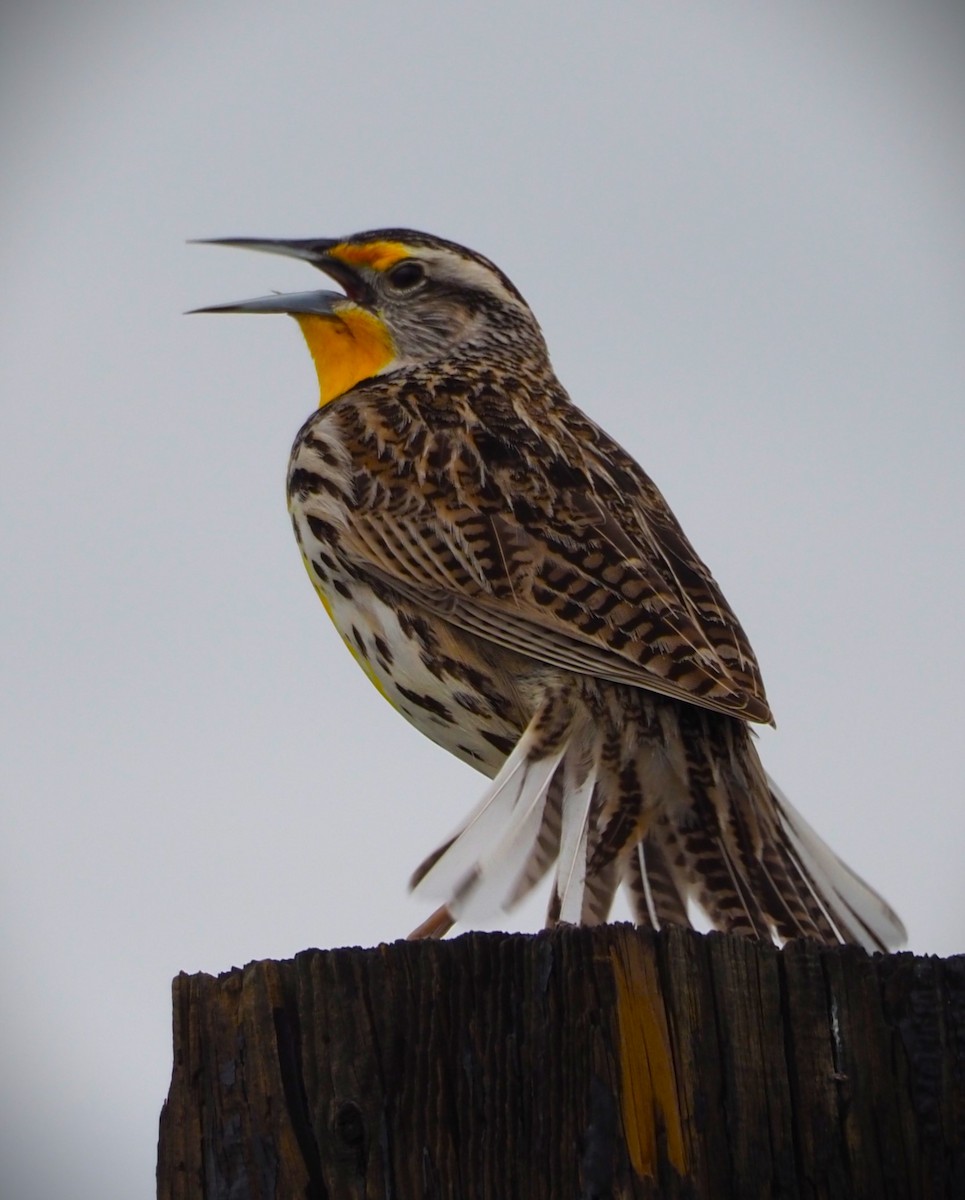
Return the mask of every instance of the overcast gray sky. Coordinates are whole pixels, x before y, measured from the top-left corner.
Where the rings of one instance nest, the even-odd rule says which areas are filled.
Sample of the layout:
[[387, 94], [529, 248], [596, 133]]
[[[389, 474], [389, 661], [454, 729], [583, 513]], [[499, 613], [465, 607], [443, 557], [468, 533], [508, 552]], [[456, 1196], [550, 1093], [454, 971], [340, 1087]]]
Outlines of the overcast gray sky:
[[[294, 323], [281, 318], [182, 317], [186, 308], [321, 283], [306, 265], [184, 244], [186, 237], [339, 235], [377, 225], [414, 225], [464, 242], [496, 260], [532, 303], [572, 397], [624, 443], [657, 481], [749, 631], [780, 728], [761, 734], [764, 762], [811, 823], [900, 910], [918, 953], [965, 950], [962, 644], [965, 379], [965, 38], [958, 3], [691, 3], [122, 4], [41, 0], [4, 11], [0, 54], [2, 475], [3, 793], [0, 896], [0, 1192], [6, 1200], [151, 1197], [157, 1120], [170, 1075], [170, 978], [180, 970], [213, 972], [306, 948], [394, 940], [426, 915], [405, 893], [407, 874], [478, 796], [484, 780], [419, 736], [379, 698], [346, 653], [303, 575], [284, 508], [283, 481], [290, 441], [315, 401], [314, 374]], [[510, 928], [538, 928], [543, 900], [511, 918]]]

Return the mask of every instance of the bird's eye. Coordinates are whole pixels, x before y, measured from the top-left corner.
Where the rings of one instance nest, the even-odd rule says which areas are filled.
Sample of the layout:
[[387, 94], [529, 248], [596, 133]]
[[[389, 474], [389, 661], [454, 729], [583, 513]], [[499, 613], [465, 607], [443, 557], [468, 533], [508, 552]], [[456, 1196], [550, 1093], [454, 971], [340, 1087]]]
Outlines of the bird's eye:
[[425, 269], [422, 264], [415, 261], [406, 261], [393, 268], [389, 273], [388, 277], [394, 288], [403, 291], [411, 290], [420, 284], [425, 278]]

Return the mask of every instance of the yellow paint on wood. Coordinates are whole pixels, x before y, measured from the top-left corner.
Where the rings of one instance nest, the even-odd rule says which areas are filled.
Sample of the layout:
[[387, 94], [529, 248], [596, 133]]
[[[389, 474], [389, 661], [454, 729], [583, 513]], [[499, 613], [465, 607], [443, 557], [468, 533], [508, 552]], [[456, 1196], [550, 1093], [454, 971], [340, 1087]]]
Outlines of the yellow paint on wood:
[[392, 362], [397, 353], [387, 327], [376, 315], [355, 306], [348, 300], [333, 315], [293, 314], [301, 329], [314, 361], [320, 389], [319, 408], [342, 395], [364, 379], [370, 378]]
[[627, 938], [611, 948], [610, 956], [616, 990], [621, 1079], [621, 1112], [627, 1149], [635, 1172], [642, 1178], [656, 1178], [657, 1172], [658, 1128], [663, 1130], [668, 1157], [675, 1170], [682, 1176], [686, 1174], [686, 1154], [674, 1066], [666, 1017], [653, 957], [637, 939]]

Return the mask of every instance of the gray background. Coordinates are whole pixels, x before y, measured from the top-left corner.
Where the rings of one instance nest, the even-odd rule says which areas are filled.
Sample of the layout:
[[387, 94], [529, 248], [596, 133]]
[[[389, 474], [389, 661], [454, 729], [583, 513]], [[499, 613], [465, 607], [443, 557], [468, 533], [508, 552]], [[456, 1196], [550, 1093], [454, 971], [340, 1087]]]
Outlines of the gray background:
[[[478, 796], [483, 780], [412, 731], [376, 694], [345, 652], [302, 573], [284, 509], [283, 482], [290, 440], [314, 404], [314, 372], [294, 324], [280, 318], [182, 317], [193, 306], [323, 283], [301, 264], [184, 244], [185, 237], [338, 235], [382, 224], [414, 225], [464, 242], [495, 258], [532, 302], [572, 396], [614, 433], [656, 479], [750, 632], [780, 728], [761, 734], [764, 762], [810, 820], [904, 915], [914, 951], [947, 954], [965, 949], [962, 804], [963, 404], [965, 397], [965, 42], [960, 5], [864, 3], [190, 4], [42, 3], [4, 12], [0, 68], [2, 151], [2, 672], [0, 1191], [5, 1200], [152, 1196], [157, 1115], [170, 1078], [169, 979], [178, 971], [217, 970], [306, 948], [394, 940], [426, 915], [405, 893], [408, 872]], [[505, 924], [536, 929], [543, 899]]]

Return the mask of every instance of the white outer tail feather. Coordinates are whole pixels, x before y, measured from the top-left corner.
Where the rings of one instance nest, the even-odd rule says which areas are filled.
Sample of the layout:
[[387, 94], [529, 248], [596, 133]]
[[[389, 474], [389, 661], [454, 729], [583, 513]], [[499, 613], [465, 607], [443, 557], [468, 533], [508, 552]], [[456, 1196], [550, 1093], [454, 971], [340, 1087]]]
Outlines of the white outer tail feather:
[[530, 758], [534, 737], [531, 725], [518, 743], [489, 788], [445, 851], [413, 889], [418, 894], [445, 899], [453, 919], [474, 919], [492, 912], [495, 908], [507, 906], [517, 880], [536, 841], [550, 783], [567, 749], [566, 742], [553, 754], [537, 759]]
[[657, 912], [652, 892], [645, 858], [643, 842], [639, 842], [633, 850], [639, 864], [640, 878], [643, 886], [644, 898], [651, 927], [655, 930], [659, 930], [662, 923]]
[[466, 877], [449, 904], [450, 911], [457, 920], [472, 920], [491, 914], [497, 907], [505, 909], [537, 840], [550, 783], [563, 754], [561, 750], [550, 758], [527, 762], [521, 782], [518, 797], [506, 833], [487, 856], [480, 858], [475, 868]]
[[[554, 888], [559, 907], [559, 920], [564, 923], [579, 924], [582, 915], [587, 868], [587, 852], [592, 801], [596, 782], [596, 765], [592, 762], [583, 780], [571, 789], [567, 778], [562, 800], [560, 848]], [[564, 762], [564, 770], [569, 776], [575, 771], [568, 755]]]
[[496, 777], [469, 815], [453, 834], [445, 851], [413, 888], [414, 893], [435, 898], [447, 898], [457, 886], [489, 852], [502, 835], [519, 797], [510, 789], [516, 775], [525, 768], [528, 753], [533, 743], [533, 735], [527, 730], [506, 760]]
[[844, 937], [857, 942], [870, 952], [895, 949], [907, 940], [907, 933], [901, 920], [876, 892], [842, 861], [809, 824], [769, 775], [768, 781], [783, 828], [800, 860], [804, 875], [816, 885], [815, 898], [827, 912], [827, 900], [834, 902], [834, 910], [826, 914], [837, 928], [843, 924], [841, 914], [852, 917], [845, 928], [838, 930]]

